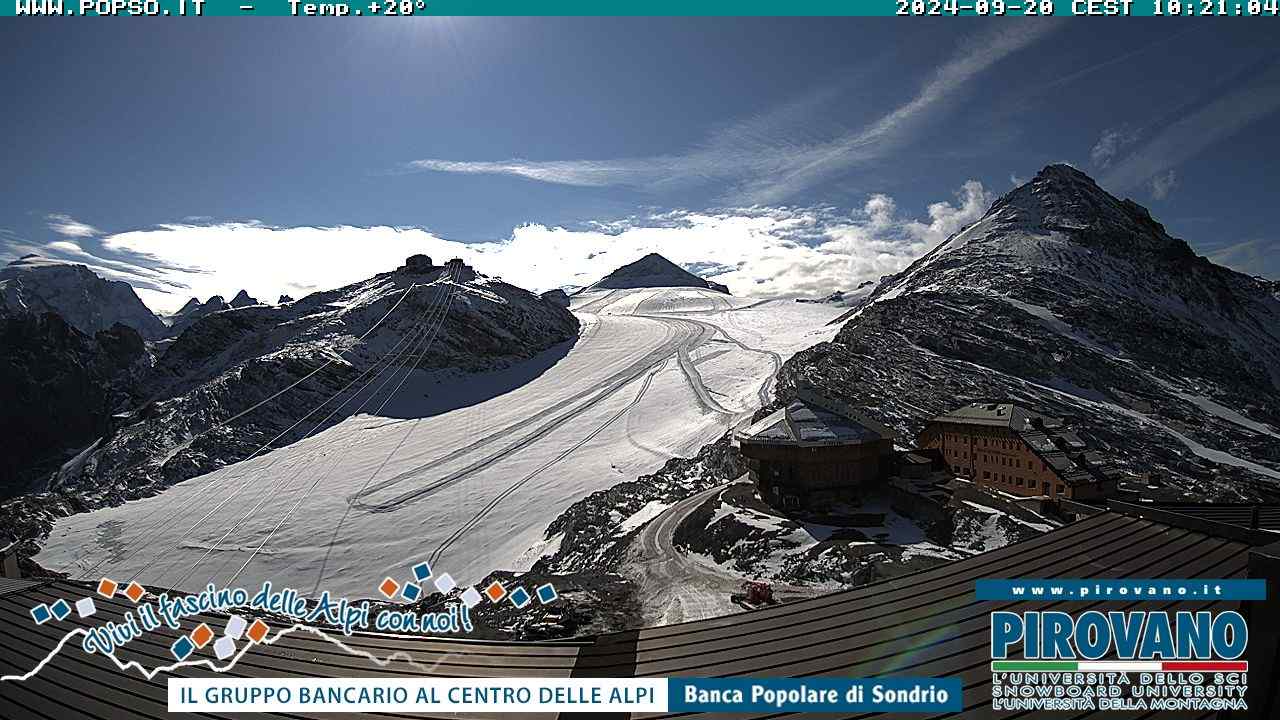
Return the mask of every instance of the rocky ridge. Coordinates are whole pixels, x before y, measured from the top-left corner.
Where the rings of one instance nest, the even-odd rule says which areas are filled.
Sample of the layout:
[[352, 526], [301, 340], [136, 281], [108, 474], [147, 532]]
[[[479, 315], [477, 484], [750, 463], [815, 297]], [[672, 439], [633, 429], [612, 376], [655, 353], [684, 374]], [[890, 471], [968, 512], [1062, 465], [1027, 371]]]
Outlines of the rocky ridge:
[[970, 400], [1006, 397], [1076, 421], [1087, 441], [1121, 462], [1131, 476], [1128, 486], [1152, 498], [1168, 500], [1253, 500], [1280, 497], [1280, 306], [1273, 283], [1229, 270], [1196, 255], [1184, 241], [1171, 237], [1144, 207], [1112, 197], [1081, 172], [1064, 165], [1050, 165], [1029, 182], [999, 199], [980, 221], [958, 233], [900, 273], [882, 281], [870, 295], [839, 320], [844, 325], [835, 339], [795, 355], [780, 372], [778, 392], [785, 399], [801, 385], [812, 385], [864, 408], [911, 438], [928, 418]]

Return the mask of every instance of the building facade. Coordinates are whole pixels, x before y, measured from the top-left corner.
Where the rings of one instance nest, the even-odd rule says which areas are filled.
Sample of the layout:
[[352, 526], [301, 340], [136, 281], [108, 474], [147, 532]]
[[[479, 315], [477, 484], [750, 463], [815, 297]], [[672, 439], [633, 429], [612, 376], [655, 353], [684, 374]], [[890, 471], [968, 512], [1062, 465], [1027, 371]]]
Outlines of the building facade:
[[982, 402], [967, 405], [932, 419], [918, 438], [918, 447], [938, 450], [955, 474], [969, 479], [981, 486], [1018, 496], [1092, 500], [1101, 499], [1115, 490], [1115, 473], [1100, 454], [1088, 450], [1087, 445], [1058, 418], [1049, 417], [1012, 403]]
[[802, 390], [796, 400], [737, 434], [735, 440], [747, 462], [750, 476], [765, 501], [785, 509], [826, 510], [834, 502], [856, 503], [869, 488], [882, 484], [892, 470], [894, 433], [847, 404]]

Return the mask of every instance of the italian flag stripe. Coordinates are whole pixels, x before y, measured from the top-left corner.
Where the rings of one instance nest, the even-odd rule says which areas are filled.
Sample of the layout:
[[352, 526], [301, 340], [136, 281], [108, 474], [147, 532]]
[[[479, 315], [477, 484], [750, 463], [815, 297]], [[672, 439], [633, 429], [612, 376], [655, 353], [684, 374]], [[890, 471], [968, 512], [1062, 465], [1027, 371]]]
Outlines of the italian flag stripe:
[[1069, 672], [1170, 672], [1174, 671], [1197, 672], [1248, 672], [1248, 661], [1112, 661], [1010, 660], [1008, 661], [992, 661], [991, 667], [992, 672], [1050, 672], [1054, 671]]

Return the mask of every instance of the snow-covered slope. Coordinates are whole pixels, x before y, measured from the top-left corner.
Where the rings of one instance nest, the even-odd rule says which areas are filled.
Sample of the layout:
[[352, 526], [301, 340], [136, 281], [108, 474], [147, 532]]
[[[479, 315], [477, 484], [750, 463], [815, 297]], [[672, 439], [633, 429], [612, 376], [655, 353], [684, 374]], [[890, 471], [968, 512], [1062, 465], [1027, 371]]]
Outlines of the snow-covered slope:
[[[58, 484], [96, 490], [175, 482], [239, 460], [283, 431], [285, 435], [271, 443], [279, 447], [299, 438], [316, 425], [334, 424], [361, 402], [355, 399], [326, 422], [321, 419], [362, 385], [358, 384], [302, 423], [285, 432], [309, 410], [398, 349], [406, 351], [384, 377], [391, 377], [399, 367], [449, 368], [476, 371], [505, 367], [573, 337], [578, 326], [571, 314], [522, 289], [482, 277], [461, 283], [441, 268], [429, 277], [390, 272], [337, 290], [315, 293], [285, 307], [250, 305], [201, 316], [174, 341], [157, 361], [144, 389], [155, 400], [141, 408], [78, 467], [63, 469]], [[278, 390], [301, 383], [287, 393], [273, 397]]]
[[[170, 485], [240, 461], [258, 451], [281, 447], [335, 424], [356, 411], [385, 410], [384, 417], [417, 417], [449, 408], [447, 403], [423, 401], [427, 388], [414, 388], [418, 400], [406, 399], [405, 376], [413, 369], [448, 369], [460, 375], [509, 367], [576, 336], [578, 323], [567, 310], [526, 291], [473, 273], [436, 268], [430, 274], [388, 273], [336, 290], [317, 293], [282, 307], [255, 305], [224, 310], [199, 318], [171, 343], [138, 383], [135, 395], [150, 400], [114, 417], [107, 434], [63, 466], [49, 482], [49, 491], [0, 506], [0, 524], [7, 533], [36, 542], [56, 516], [150, 495]], [[393, 395], [400, 405], [384, 403]]]
[[636, 261], [623, 266], [586, 288], [583, 292], [594, 290], [629, 289], [665, 287], [689, 287], [704, 288], [727, 294], [729, 290], [726, 286], [702, 278], [689, 272], [657, 253], [651, 253]]
[[[784, 355], [835, 334], [826, 324], [839, 309], [786, 302], [735, 301], [733, 308], [709, 300], [728, 297], [702, 288], [655, 288], [601, 293], [609, 298], [575, 298], [582, 325], [577, 342], [561, 343], [507, 367], [470, 374], [453, 369], [484, 346], [484, 337], [460, 334], [484, 318], [459, 317], [442, 346], [442, 364], [409, 374], [402, 390], [381, 410], [372, 407], [302, 441], [188, 480], [156, 496], [58, 521], [37, 561], [76, 574], [97, 566], [158, 584], [202, 585], [209, 577], [225, 583], [248, 561], [237, 583], [269, 578], [308, 590], [318, 586], [345, 593], [370, 595], [379, 580], [412, 559], [428, 559], [460, 581], [474, 581], [498, 568], [527, 569], [545, 550], [544, 528], [569, 505], [595, 491], [657, 469], [671, 457], [689, 454], [755, 413]], [[276, 309], [257, 306], [210, 315], [179, 338], [162, 361], [183, 404], [207, 412], [197, 401], [204, 390], [266, 372], [251, 361], [234, 376], [217, 370], [223, 363], [212, 347], [238, 348], [260, 340], [262, 334], [235, 335], [236, 328]], [[152, 455], [174, 446], [171, 440], [149, 450], [147, 443], [192, 412], [162, 402], [154, 418], [108, 452], [123, 459], [136, 447]], [[204, 440], [183, 446], [161, 465], [144, 465], [144, 472], [165, 473], [207, 461]], [[488, 302], [483, 282], [465, 296], [474, 307]], [[308, 315], [305, 298], [289, 305], [289, 313]], [[365, 290], [391, 300], [395, 293], [375, 285]], [[220, 395], [240, 397], [228, 387]]]
[[145, 306], [128, 283], [103, 279], [84, 266], [57, 262], [29, 254], [0, 269], [0, 315], [55, 312], [81, 332], [90, 335], [119, 323], [131, 327], [148, 339], [161, 338], [166, 332], [165, 324]]
[[1141, 205], [1109, 195], [1082, 173], [1064, 165], [1049, 165], [1030, 182], [999, 199], [979, 222], [957, 234], [899, 274], [881, 282], [872, 294], [840, 319], [845, 323], [835, 340], [797, 355], [783, 372], [781, 384], [786, 392], [803, 383], [818, 384], [876, 411], [902, 431], [917, 432], [926, 419], [971, 398], [1010, 397], [1039, 406], [1052, 413], [1078, 416], [1096, 444], [1121, 459], [1132, 473], [1152, 473], [1157, 482], [1145, 492], [1170, 499], [1275, 497], [1280, 486], [1280, 304], [1270, 283], [1223, 268], [1195, 255], [1184, 241], [1170, 237]]

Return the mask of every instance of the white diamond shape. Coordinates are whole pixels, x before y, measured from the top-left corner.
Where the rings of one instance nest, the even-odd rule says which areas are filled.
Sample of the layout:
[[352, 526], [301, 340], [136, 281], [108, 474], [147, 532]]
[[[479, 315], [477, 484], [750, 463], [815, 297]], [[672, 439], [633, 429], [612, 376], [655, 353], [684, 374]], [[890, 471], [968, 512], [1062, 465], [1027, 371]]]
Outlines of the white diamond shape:
[[474, 607], [481, 602], [481, 594], [473, 587], [468, 587], [461, 595], [460, 597], [465, 606], [469, 609]]
[[82, 618], [91, 616], [96, 613], [96, 606], [92, 598], [86, 597], [76, 602], [75, 607], [78, 614]]
[[235, 643], [233, 639], [227, 635], [215, 641], [213, 648], [217, 659], [224, 660], [232, 656], [235, 651]]
[[453, 578], [447, 573], [443, 573], [435, 579], [435, 587], [442, 593], [448, 593], [457, 586]]
[[224, 632], [227, 637], [233, 640], [239, 640], [247, 627], [247, 622], [242, 616], [234, 615], [229, 618]]

